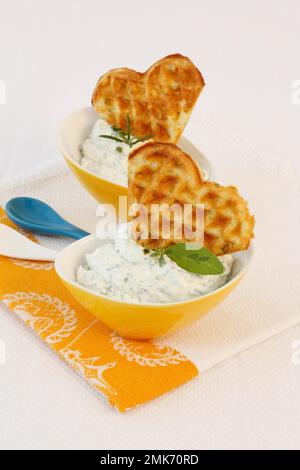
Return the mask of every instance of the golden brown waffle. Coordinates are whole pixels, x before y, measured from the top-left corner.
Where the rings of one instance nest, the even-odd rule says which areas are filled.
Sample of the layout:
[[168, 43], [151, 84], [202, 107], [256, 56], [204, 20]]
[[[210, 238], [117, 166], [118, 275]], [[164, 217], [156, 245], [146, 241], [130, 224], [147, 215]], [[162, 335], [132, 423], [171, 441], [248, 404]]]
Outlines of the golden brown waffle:
[[150, 135], [156, 141], [176, 143], [184, 129], [199, 95], [205, 84], [201, 73], [188, 58], [178, 54], [165, 57], [154, 64], [143, 74], [127, 68], [112, 69], [100, 78], [95, 88], [92, 98], [92, 105], [102, 118], [106, 120], [110, 125], [126, 130], [126, 117], [129, 116], [132, 124], [132, 135], [140, 138]]
[[[132, 151], [129, 157], [129, 207], [133, 204], [143, 204], [150, 211], [151, 204], [167, 204], [171, 206], [176, 203], [183, 207], [184, 204], [192, 204], [193, 220], [192, 228], [195, 228], [196, 203], [204, 205], [204, 245], [217, 256], [247, 249], [254, 234], [254, 217], [250, 215], [247, 202], [240, 196], [237, 189], [232, 186], [224, 187], [216, 183], [204, 181], [198, 167], [190, 157], [173, 144], [150, 142]], [[138, 241], [141, 245], [152, 249], [165, 247], [179, 241], [171, 230], [171, 240], [157, 239], [139, 239]], [[139, 226], [141, 232], [145, 231], [145, 227]], [[150, 212], [148, 222], [150, 228]], [[159, 235], [161, 237], [161, 225]]]

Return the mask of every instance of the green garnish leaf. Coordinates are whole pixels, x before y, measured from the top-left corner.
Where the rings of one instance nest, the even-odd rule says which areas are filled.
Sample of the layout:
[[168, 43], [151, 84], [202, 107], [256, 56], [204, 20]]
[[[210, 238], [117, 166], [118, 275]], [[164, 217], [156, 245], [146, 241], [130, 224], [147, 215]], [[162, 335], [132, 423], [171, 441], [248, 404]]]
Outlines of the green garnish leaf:
[[167, 256], [179, 266], [189, 272], [202, 275], [216, 275], [224, 273], [224, 266], [214, 254], [210, 252], [207, 248], [203, 247], [200, 249], [188, 249], [188, 244], [184, 243], [177, 243], [179, 244], [172, 245], [165, 249], [164, 251]]
[[152, 138], [154, 136], [150, 135], [148, 135], [142, 138], [137, 138], [136, 140], [132, 139], [131, 143], [131, 147], [132, 146], [140, 142], [144, 142]]
[[163, 254], [162, 253], [159, 257], [159, 266], [161, 267], [166, 264], [166, 262], [165, 258]]
[[159, 248], [154, 250], [150, 250], [146, 248], [143, 249], [144, 254], [150, 253], [149, 257], [157, 258], [159, 265], [163, 266], [166, 262], [165, 256], [167, 256], [181, 268], [189, 272], [201, 275], [218, 275], [224, 273], [225, 270], [223, 265], [217, 257], [206, 248], [193, 243], [178, 243], [165, 248]]
[[124, 141], [121, 139], [114, 136], [108, 135], [100, 135], [99, 137], [105, 138], [116, 141], [117, 142], [123, 143]]
[[148, 135], [140, 138], [131, 136], [131, 124], [129, 115], [127, 115], [126, 118], [126, 131], [125, 131], [120, 128], [116, 126], [112, 126], [112, 130], [117, 134], [116, 136], [112, 135], [100, 135], [99, 137], [108, 139], [113, 140], [117, 142], [121, 142], [126, 144], [131, 148], [135, 145], [140, 142], [143, 142], [152, 138], [153, 137], [152, 135]]
[[129, 115], [127, 114], [126, 118], [127, 128], [127, 134], [128, 138], [130, 138], [131, 132], [131, 127]]

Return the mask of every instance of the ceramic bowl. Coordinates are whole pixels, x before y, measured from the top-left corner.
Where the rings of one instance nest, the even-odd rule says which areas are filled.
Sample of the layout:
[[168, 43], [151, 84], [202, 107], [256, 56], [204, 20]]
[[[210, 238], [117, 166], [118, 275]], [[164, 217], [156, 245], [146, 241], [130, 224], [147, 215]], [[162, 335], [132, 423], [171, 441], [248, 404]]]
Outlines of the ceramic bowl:
[[55, 263], [56, 272], [72, 295], [91, 313], [111, 329], [121, 336], [130, 339], [144, 340], [153, 339], [167, 334], [188, 325], [206, 315], [227, 297], [240, 282], [247, 271], [253, 254], [253, 246], [249, 250], [233, 254], [234, 260], [231, 276], [229, 282], [220, 288], [208, 294], [190, 300], [170, 303], [136, 303], [121, 301], [104, 295], [98, 294], [78, 284], [76, 280], [76, 274], [78, 267], [84, 263], [86, 253], [91, 253], [105, 242], [91, 235], [67, 246], [58, 256]]
[[[88, 107], [79, 110], [73, 113], [63, 120], [59, 129], [59, 141], [60, 149], [68, 165], [74, 174], [87, 191], [100, 203], [112, 204], [118, 213], [119, 196], [127, 196], [127, 186], [120, 185], [111, 180], [105, 179], [87, 170], [80, 165], [81, 156], [80, 147], [89, 134], [94, 124], [99, 117], [92, 107]], [[201, 152], [186, 138], [182, 137], [178, 142], [178, 146], [192, 157], [209, 175], [211, 179], [215, 179], [215, 173], [212, 166]]]

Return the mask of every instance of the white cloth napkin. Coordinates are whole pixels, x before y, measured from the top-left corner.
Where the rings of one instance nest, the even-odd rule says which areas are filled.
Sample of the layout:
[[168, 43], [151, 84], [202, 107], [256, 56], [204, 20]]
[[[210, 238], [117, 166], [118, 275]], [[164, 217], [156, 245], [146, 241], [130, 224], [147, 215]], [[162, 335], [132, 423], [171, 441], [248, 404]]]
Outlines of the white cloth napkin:
[[[261, 154], [243, 140], [235, 138], [231, 133], [218, 130], [214, 124], [207, 122], [200, 122], [195, 119], [186, 134], [210, 160], [216, 169], [220, 183], [236, 185], [244, 197], [248, 200], [251, 211], [256, 217], [255, 258], [250, 270], [236, 290], [218, 307], [209, 315], [193, 325], [158, 342], [169, 344], [187, 355], [203, 371], [248, 348], [300, 322], [299, 267], [300, 254], [299, 245], [300, 223], [300, 177], [295, 171], [274, 160], [270, 156]], [[62, 216], [86, 230], [93, 231], [96, 223], [96, 203], [77, 182], [62, 160], [44, 166], [29, 174], [19, 176], [12, 180], [5, 180], [0, 183], [0, 203], [3, 207], [5, 202], [15, 196], [32, 196], [42, 199], [54, 207]], [[44, 242], [53, 247], [53, 242], [43, 238]]]

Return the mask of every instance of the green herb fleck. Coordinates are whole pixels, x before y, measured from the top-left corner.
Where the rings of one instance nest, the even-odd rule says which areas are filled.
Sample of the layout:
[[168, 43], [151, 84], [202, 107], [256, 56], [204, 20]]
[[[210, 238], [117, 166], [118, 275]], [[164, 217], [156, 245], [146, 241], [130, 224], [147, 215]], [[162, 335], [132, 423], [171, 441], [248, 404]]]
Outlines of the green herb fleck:
[[117, 146], [116, 149], [117, 152], [122, 153], [123, 151], [122, 147], [121, 146]]

